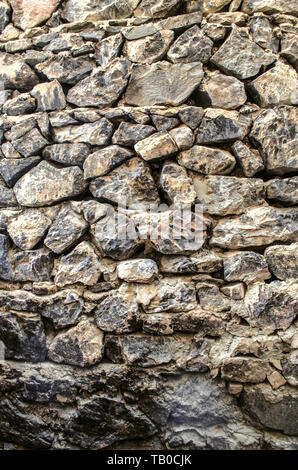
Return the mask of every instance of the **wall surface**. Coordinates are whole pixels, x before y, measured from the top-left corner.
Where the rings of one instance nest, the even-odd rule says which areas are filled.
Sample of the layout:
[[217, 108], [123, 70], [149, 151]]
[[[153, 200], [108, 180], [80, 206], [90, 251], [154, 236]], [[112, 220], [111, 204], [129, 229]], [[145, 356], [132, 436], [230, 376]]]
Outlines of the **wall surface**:
[[[0, 0], [0, 449], [298, 449], [297, 263], [298, 133], [297, 50], [298, 9], [296, 0], [40, 0]], [[168, 219], [172, 230], [179, 205], [194, 211], [187, 230], [192, 233], [195, 207], [203, 206], [202, 241], [189, 245], [187, 237], [143, 235], [150, 217], [152, 230], [160, 234]], [[130, 231], [126, 239], [111, 230], [115, 210], [121, 227]], [[158, 212], [160, 203], [166, 210]]]

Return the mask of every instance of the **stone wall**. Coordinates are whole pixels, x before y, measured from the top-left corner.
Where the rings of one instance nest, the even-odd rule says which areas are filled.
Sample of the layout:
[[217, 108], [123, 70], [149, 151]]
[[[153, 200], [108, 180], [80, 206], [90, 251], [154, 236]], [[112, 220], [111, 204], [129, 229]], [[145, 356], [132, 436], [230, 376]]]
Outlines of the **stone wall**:
[[[0, 441], [3, 448], [62, 449], [298, 449], [297, 303], [297, 166], [297, 0], [66, 0], [0, 0], [0, 144]], [[124, 239], [110, 234], [111, 210], [126, 200], [131, 209], [122, 213], [122, 224], [140, 234], [151, 204], [204, 205], [203, 245], [190, 250], [184, 239]], [[155, 225], [160, 228], [164, 216], [174, 213], [172, 208], [156, 216]]]

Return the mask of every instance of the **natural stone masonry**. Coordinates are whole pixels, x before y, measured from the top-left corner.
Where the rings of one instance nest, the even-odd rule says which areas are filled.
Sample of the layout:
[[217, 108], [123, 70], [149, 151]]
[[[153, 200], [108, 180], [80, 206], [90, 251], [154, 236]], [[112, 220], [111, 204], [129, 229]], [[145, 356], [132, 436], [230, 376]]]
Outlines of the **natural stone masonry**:
[[[0, 0], [0, 355], [0, 404], [0, 449], [11, 449], [245, 449], [298, 449], [298, 339], [297, 324], [298, 302], [298, 224], [297, 220], [298, 180], [297, 43], [298, 13], [297, 0], [47, 0]], [[182, 239], [170, 230], [164, 238], [157, 236], [166, 225], [174, 230], [181, 225], [181, 208], [190, 207], [193, 213]], [[189, 245], [188, 235], [192, 233], [196, 204], [202, 206], [202, 238]], [[119, 234], [112, 231], [115, 212], [119, 222]]]

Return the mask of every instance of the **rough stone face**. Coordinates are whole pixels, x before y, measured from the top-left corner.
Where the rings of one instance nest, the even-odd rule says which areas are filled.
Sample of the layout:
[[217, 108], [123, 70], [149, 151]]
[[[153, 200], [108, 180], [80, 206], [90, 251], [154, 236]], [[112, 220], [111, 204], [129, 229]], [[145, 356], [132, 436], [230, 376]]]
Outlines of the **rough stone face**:
[[104, 68], [109, 65], [111, 61], [120, 55], [121, 49], [123, 42], [123, 38], [121, 34], [117, 34], [102, 40], [97, 51], [97, 62], [100, 66]]
[[244, 143], [239, 140], [234, 143], [232, 147], [232, 150], [243, 171], [244, 175], [248, 177], [251, 177], [265, 168], [263, 161], [259, 153], [256, 151], [247, 147]]
[[44, 159], [49, 160], [60, 163], [65, 165], [74, 166], [82, 166], [84, 162], [89, 154], [89, 148], [87, 144], [81, 143], [66, 143], [62, 144], [56, 144], [48, 146], [43, 149], [42, 155]]
[[39, 314], [30, 313], [10, 312], [0, 311], [0, 340], [5, 344], [5, 358], [10, 359], [21, 360], [31, 362], [41, 362], [45, 360], [46, 354], [46, 342], [44, 330]]
[[[279, 106], [272, 109], [263, 111], [254, 122], [250, 136], [251, 140], [259, 147], [266, 164], [266, 168], [268, 172], [281, 175], [290, 172], [297, 171], [297, 156], [296, 152], [297, 144], [297, 131], [298, 113], [297, 108], [285, 106]], [[272, 132], [274, 128], [274, 135]]]
[[210, 59], [213, 43], [211, 39], [204, 35], [197, 25], [196, 25], [184, 32], [174, 43], [169, 50], [167, 56], [170, 61], [174, 63], [185, 63], [200, 62], [205, 63]]
[[243, 281], [248, 284], [257, 281], [262, 281], [270, 278], [271, 276], [268, 270], [268, 266], [264, 257], [258, 253], [252, 252], [246, 252], [241, 252], [229, 255], [223, 262], [224, 270], [224, 279], [230, 282], [233, 281]]
[[59, 288], [60, 287], [78, 282], [79, 282], [85, 285], [95, 285], [101, 273], [101, 265], [95, 252], [93, 247], [89, 243], [84, 241], [75, 247], [73, 251], [61, 258], [55, 278], [55, 282]]
[[79, 195], [85, 190], [86, 184], [83, 179], [83, 173], [79, 167], [58, 168], [44, 161], [43, 161], [19, 180], [14, 187], [14, 190], [18, 203], [23, 206], [34, 207], [39, 207], [53, 204], [53, 203]]
[[35, 111], [36, 105], [35, 99], [28, 94], [29, 93], [24, 93], [22, 94], [21, 94], [15, 98], [8, 100], [7, 100], [3, 106], [3, 112], [9, 115], [13, 115], [13, 116], [31, 113]]
[[268, 428], [273, 430], [280, 431], [290, 435], [297, 435], [297, 408], [295, 405], [297, 398], [297, 394], [296, 390], [288, 386], [274, 391], [269, 384], [261, 384], [252, 386], [247, 385], [245, 387], [242, 399], [245, 410], [247, 411], [249, 415]]
[[207, 79], [202, 82], [196, 93], [197, 97], [198, 103], [205, 106], [226, 109], [235, 109], [242, 105], [246, 102], [247, 98], [244, 85], [243, 83], [234, 77], [221, 74], [217, 72], [207, 76]]
[[203, 204], [205, 212], [212, 214], [219, 214], [223, 216], [230, 214], [239, 214], [244, 212], [248, 207], [260, 205], [264, 202], [264, 185], [262, 179], [250, 179], [225, 176], [199, 176], [195, 175], [193, 179], [198, 201]]
[[84, 163], [84, 178], [86, 179], [95, 178], [99, 176], [103, 176], [107, 174], [126, 160], [132, 157], [133, 153], [129, 150], [124, 148], [117, 145], [112, 145], [93, 153], [88, 156]]
[[250, 88], [251, 92], [259, 106], [264, 108], [279, 105], [294, 105], [298, 103], [298, 96], [297, 92], [298, 84], [298, 76], [295, 70], [289, 65], [287, 65], [281, 62], [276, 64], [273, 68], [263, 74], [250, 83]]
[[119, 278], [127, 282], [132, 282], [149, 283], [153, 281], [156, 277], [158, 273], [158, 267], [155, 261], [148, 259], [138, 259], [125, 261], [120, 262], [117, 267], [117, 274]]
[[8, 238], [5, 234], [0, 234], [0, 262], [1, 260], [0, 267], [0, 279], [7, 280], [12, 280], [13, 276], [13, 271], [12, 267], [11, 262], [8, 255]]
[[21, 155], [25, 157], [29, 157], [37, 154], [49, 143], [41, 134], [38, 129], [34, 128], [24, 135], [18, 139], [13, 142], [14, 147]]
[[5, 88], [12, 89], [16, 89], [20, 91], [30, 91], [38, 82], [38, 78], [31, 68], [23, 61], [19, 58], [9, 54], [0, 53], [0, 79], [3, 83]]
[[7, 188], [4, 183], [0, 180], [0, 208], [3, 207], [9, 207], [17, 205], [17, 203], [14, 192], [12, 189]]
[[58, 215], [53, 224], [52, 224], [44, 241], [45, 246], [46, 246], [55, 253], [59, 254], [63, 252], [77, 242], [88, 228], [88, 225], [86, 221], [72, 210], [67, 207], [60, 211]]
[[149, 106], [162, 104], [175, 106], [179, 105], [186, 100], [200, 83], [203, 76], [202, 63], [180, 64], [170, 64], [164, 61], [155, 63], [151, 65], [135, 65], [132, 70], [131, 78], [125, 96], [126, 103], [130, 105], [141, 106]]
[[170, 30], [166, 30], [162, 31], [158, 31], [153, 35], [138, 39], [134, 41], [126, 41], [123, 51], [126, 55], [128, 59], [132, 62], [144, 64], [151, 64], [160, 60], [164, 57], [168, 49], [174, 38], [174, 33]]
[[83, 311], [84, 301], [74, 292], [70, 291], [66, 291], [64, 298], [55, 300], [50, 304], [45, 306], [41, 312], [42, 316], [48, 319], [52, 322], [55, 329], [59, 329], [71, 325], [76, 324], [80, 321], [80, 317]]
[[189, 127], [185, 125], [182, 125], [178, 127], [169, 131], [169, 133], [175, 142], [179, 150], [184, 150], [188, 149], [193, 146], [194, 140], [194, 135], [192, 131]]
[[266, 185], [267, 198], [271, 200], [278, 201], [282, 203], [291, 204], [298, 204], [298, 177], [289, 177], [291, 178], [277, 179], [273, 180], [269, 180]]
[[218, 109], [207, 108], [197, 133], [197, 144], [214, 144], [232, 141], [237, 139], [241, 139], [246, 135], [249, 130], [250, 121], [248, 117], [240, 114], [236, 111], [229, 111]]
[[14, 256], [15, 272], [14, 279], [17, 281], [25, 281], [43, 282], [51, 280], [51, 274], [53, 266], [52, 258], [48, 250], [43, 248], [37, 250], [17, 252]]
[[297, 72], [298, 66], [298, 49], [295, 34], [291, 34], [285, 35], [284, 35], [281, 41], [281, 56], [285, 57], [287, 60], [296, 70]]
[[212, 56], [210, 60], [214, 65], [227, 74], [231, 74], [240, 79], [245, 79], [253, 77], [259, 73], [262, 68], [267, 66], [274, 62], [275, 58], [273, 54], [269, 52], [265, 52], [262, 48], [252, 41], [240, 30], [234, 27], [231, 34], [217, 52]]
[[44, 76], [49, 80], [58, 80], [61, 84], [66, 85], [74, 85], [81, 80], [88, 76], [92, 71], [94, 67], [94, 62], [87, 57], [72, 58], [67, 55], [61, 54], [50, 57], [44, 62], [43, 61], [37, 64], [35, 68], [38, 72]]
[[128, 299], [123, 298], [119, 295], [113, 295], [108, 297], [101, 302], [95, 313], [95, 321], [98, 327], [103, 331], [116, 334], [129, 333], [137, 330], [139, 325], [139, 310], [136, 302]]
[[196, 194], [191, 178], [188, 177], [186, 170], [175, 163], [169, 161], [164, 164], [161, 172], [160, 181], [161, 186], [167, 197], [170, 203], [185, 205], [194, 203], [196, 196]]
[[261, 12], [270, 14], [275, 13], [285, 13], [297, 15], [298, 11], [297, 5], [295, 1], [296, 0], [244, 0], [242, 7], [242, 11], [251, 14], [257, 12]]
[[291, 242], [295, 241], [297, 234], [297, 224], [295, 221], [297, 214], [295, 209], [280, 209], [268, 206], [255, 207], [248, 208], [245, 213], [238, 218], [231, 220], [223, 220], [218, 223], [213, 231], [213, 235], [211, 239], [211, 245], [224, 248], [235, 249], [251, 247], [266, 246], [276, 241]]
[[197, 305], [195, 290], [194, 284], [177, 278], [167, 278], [162, 280], [157, 284], [142, 287], [140, 291], [140, 301], [146, 313], [156, 313], [169, 311], [174, 312], [188, 311], [194, 309]]
[[150, 204], [159, 204], [159, 199], [158, 192], [148, 166], [140, 159], [135, 157], [124, 163], [109, 173], [109, 175], [97, 178], [91, 182], [89, 187], [91, 192], [94, 197], [108, 202], [117, 203], [121, 205], [127, 204], [130, 207], [145, 207]]
[[165, 132], [160, 132], [152, 135], [138, 142], [135, 146], [135, 150], [143, 159], [147, 161], [156, 160], [160, 159], [165, 158], [174, 154], [178, 151], [178, 147], [177, 147], [175, 142], [169, 134]]
[[157, 0], [159, 1], [151, 0], [142, 0], [137, 9], [135, 10], [134, 15], [137, 17], [148, 18], [146, 17], [161, 18], [168, 16], [170, 13], [175, 11], [181, 4], [181, 0]]
[[54, 130], [54, 140], [58, 143], [70, 142], [71, 143], [83, 143], [100, 146], [109, 144], [111, 136], [113, 132], [113, 126], [111, 122], [105, 118], [103, 118], [93, 123], [89, 123], [83, 124], [79, 126], [67, 126], [55, 129]]
[[7, 226], [7, 230], [11, 238], [17, 247], [23, 250], [30, 250], [34, 248], [40, 241], [43, 238], [51, 224], [51, 220], [38, 210], [34, 209], [30, 209], [13, 218], [8, 222]]
[[138, 124], [134, 124], [130, 123], [122, 122], [116, 131], [113, 136], [112, 141], [115, 144], [127, 146], [133, 146], [139, 141], [144, 139], [148, 137], [155, 132], [155, 128], [153, 126]]
[[76, 326], [72, 328], [65, 333], [58, 334], [50, 345], [48, 353], [50, 359], [55, 362], [69, 364], [84, 367], [93, 365], [101, 361], [103, 354], [104, 347], [103, 340], [103, 333], [94, 325], [86, 319], [84, 319]]
[[64, 93], [62, 87], [58, 81], [54, 80], [55, 81], [40, 84], [35, 86], [31, 92], [32, 96], [36, 99], [37, 103], [37, 110], [44, 111], [48, 111], [64, 109], [66, 106], [66, 102]]
[[181, 152], [178, 156], [178, 163], [183, 166], [198, 173], [224, 175], [231, 173], [235, 166], [236, 162], [233, 156], [229, 152], [216, 148], [194, 145], [191, 149]]
[[1, 1], [0, 4], [0, 33], [2, 33], [6, 26], [9, 22], [10, 18], [10, 10], [11, 12], [9, 5], [4, 2]]
[[267, 364], [263, 361], [259, 359], [245, 358], [231, 358], [229, 359], [225, 359], [223, 365], [221, 369], [221, 374], [224, 379], [238, 381], [242, 383], [250, 382], [253, 383], [258, 383], [263, 382], [266, 378], [267, 372], [270, 370]]
[[269, 284], [266, 284], [262, 282], [257, 282], [251, 285], [248, 289], [245, 298], [245, 303], [249, 316], [248, 320], [250, 324], [255, 325], [261, 328], [281, 329], [286, 330], [293, 322], [298, 314], [297, 305], [297, 282], [291, 281], [287, 282], [283, 281], [274, 281]]
[[10, 3], [13, 9], [13, 18], [14, 25], [24, 30], [34, 27], [44, 22], [51, 16], [53, 12], [59, 4], [59, 0], [50, 0], [46, 3], [42, 3], [37, 0], [9, 0]]
[[114, 18], [126, 18], [130, 16], [133, 10], [134, 3], [130, 0], [104, 0], [99, 3], [93, 0], [84, 1], [80, 0], [68, 0], [65, 5], [63, 12], [63, 17], [69, 22], [92, 20], [104, 20]]
[[99, 70], [94, 72], [91, 76], [84, 79], [68, 91], [67, 101], [78, 106], [94, 106], [102, 108], [113, 105], [123, 92], [127, 84], [130, 70], [130, 62], [126, 59], [120, 59], [115, 61], [105, 70]]
[[40, 162], [40, 157], [28, 157], [30, 158], [16, 159], [4, 159], [0, 160], [0, 173], [3, 179], [9, 188], [14, 186], [14, 185], [23, 175]]
[[264, 255], [266, 259], [269, 269], [279, 280], [285, 281], [292, 278], [294, 279], [298, 277], [298, 243], [294, 243], [287, 246], [283, 245], [277, 245], [266, 248]]

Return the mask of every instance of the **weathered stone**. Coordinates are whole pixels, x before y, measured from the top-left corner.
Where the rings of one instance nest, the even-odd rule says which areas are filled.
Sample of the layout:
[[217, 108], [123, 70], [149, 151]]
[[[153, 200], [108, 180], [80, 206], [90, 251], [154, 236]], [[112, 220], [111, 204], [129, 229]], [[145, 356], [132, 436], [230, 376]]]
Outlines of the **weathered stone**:
[[13, 187], [18, 180], [26, 173], [40, 162], [40, 157], [28, 157], [30, 158], [14, 159], [0, 159], [0, 173], [3, 179], [9, 188]]
[[269, 384], [264, 383], [259, 385], [250, 386], [246, 385], [242, 395], [242, 403], [245, 411], [255, 420], [267, 428], [277, 431], [281, 431], [288, 435], [297, 435], [298, 431], [297, 426], [297, 418], [298, 418], [296, 402], [297, 402], [297, 391], [293, 388], [288, 386], [274, 391]]
[[214, 272], [220, 270], [222, 267], [222, 259], [217, 255], [212, 252], [202, 250], [201, 252], [188, 258], [184, 256], [162, 256], [160, 263], [160, 271], [168, 273], [183, 273], [208, 272]]
[[51, 274], [53, 266], [53, 261], [50, 254], [46, 249], [42, 248], [37, 250], [19, 252], [14, 255], [15, 273], [14, 279], [17, 281], [27, 282], [29, 281], [38, 282], [51, 281]]
[[148, 313], [156, 313], [169, 311], [174, 312], [179, 312], [188, 311], [194, 309], [197, 305], [195, 288], [193, 283], [186, 280], [177, 278], [164, 278], [159, 283], [155, 283], [148, 286], [143, 286], [139, 288], [139, 301], [142, 305], [145, 312]]
[[294, 242], [297, 235], [298, 228], [295, 219], [297, 216], [295, 209], [280, 209], [268, 206], [263, 206], [259, 207], [254, 207], [246, 209], [245, 213], [239, 217], [232, 220], [223, 220], [218, 223], [213, 231], [213, 235], [210, 242], [214, 246], [218, 246], [222, 248], [226, 248], [235, 249], [262, 246], [268, 245], [276, 241], [290, 242]]
[[2, 143], [1, 149], [3, 154], [5, 158], [10, 159], [16, 159], [21, 158], [21, 155], [16, 151], [11, 143], [7, 141], [3, 145]]
[[289, 65], [279, 62], [273, 67], [273, 68], [261, 75], [249, 84], [251, 93], [258, 105], [264, 108], [279, 105], [293, 105], [298, 104], [298, 94], [297, 90], [298, 86], [298, 76], [295, 70]]
[[170, 61], [174, 63], [185, 63], [200, 62], [205, 63], [210, 59], [213, 43], [211, 39], [204, 35], [197, 25], [196, 25], [186, 31], [180, 36], [178, 38], [170, 48], [168, 52], [167, 56]]
[[123, 163], [118, 167], [113, 170], [106, 176], [100, 177], [91, 182], [89, 188], [93, 196], [99, 199], [117, 204], [140, 208], [148, 206], [150, 204], [159, 204], [159, 198], [157, 190], [149, 168], [146, 163], [136, 157]]
[[161, 159], [165, 158], [174, 154], [178, 151], [178, 147], [177, 147], [175, 142], [169, 134], [165, 132], [160, 132], [152, 135], [138, 142], [135, 146], [135, 150], [144, 160], [149, 161]]
[[175, 142], [179, 150], [186, 150], [193, 146], [194, 140], [194, 135], [192, 131], [189, 127], [185, 125], [181, 125], [181, 126], [175, 128], [169, 131], [169, 133], [172, 138]]
[[202, 144], [209, 144], [233, 141], [237, 139], [243, 139], [248, 132], [249, 131], [250, 121], [249, 117], [238, 113], [237, 111], [232, 111], [217, 109], [207, 108], [197, 133], [197, 143]]
[[23, 93], [25, 94], [21, 94], [15, 98], [6, 101], [3, 107], [3, 112], [9, 115], [14, 115], [12, 116], [27, 114], [34, 112], [36, 107], [35, 99], [28, 94], [29, 93]]
[[14, 141], [13, 140], [13, 145], [20, 154], [25, 157], [30, 157], [37, 154], [49, 143], [41, 134], [38, 129], [34, 128], [26, 134]]
[[72, 246], [78, 241], [87, 229], [88, 225], [86, 221], [69, 208], [66, 207], [60, 211], [57, 217], [54, 222], [50, 228], [46, 237], [44, 241], [45, 246], [57, 254], [61, 253]]
[[202, 4], [203, 2], [202, 8], [204, 13], [207, 14], [216, 12], [221, 11], [224, 7], [230, 3], [230, 0], [203, 0]]
[[39, 211], [35, 209], [30, 209], [32, 210], [27, 210], [8, 221], [7, 226], [7, 230], [11, 238], [17, 247], [23, 250], [30, 250], [34, 248], [40, 241], [43, 238], [51, 224], [51, 220]]
[[38, 82], [38, 78], [31, 68], [23, 61], [18, 57], [14, 57], [13, 55], [0, 53], [0, 81], [4, 84], [4, 88], [15, 89], [22, 91], [30, 91]]
[[215, 148], [194, 145], [191, 149], [179, 153], [178, 158], [178, 163], [188, 169], [205, 174], [225, 175], [231, 173], [235, 166], [236, 162], [233, 156], [227, 151]]
[[256, 281], [261, 281], [269, 279], [271, 275], [268, 270], [268, 266], [264, 257], [258, 253], [246, 251], [241, 251], [243, 252], [229, 254], [224, 260], [223, 264], [224, 268], [224, 276], [225, 280], [230, 281], [244, 281], [247, 285]]
[[295, 107], [280, 106], [262, 112], [254, 122], [250, 136], [251, 140], [259, 147], [265, 162], [267, 171], [279, 175], [290, 172], [297, 171], [297, 154], [296, 150], [297, 146], [298, 111]]
[[218, 71], [208, 76], [202, 82], [197, 90], [196, 95], [199, 104], [205, 107], [212, 107], [226, 109], [235, 109], [242, 105], [246, 102], [247, 98], [244, 85], [243, 83], [234, 77], [221, 74]]
[[174, 117], [168, 117], [156, 114], [151, 114], [151, 118], [155, 126], [158, 131], [166, 131], [172, 129], [180, 124], [179, 119], [178, 119]]
[[123, 122], [121, 122], [118, 128], [114, 134], [112, 140], [113, 144], [128, 146], [133, 146], [139, 141], [144, 139], [148, 137], [155, 132], [155, 128], [153, 126]]
[[88, 200], [90, 201], [84, 201], [82, 205], [82, 209], [85, 220], [91, 224], [93, 224], [99, 220], [107, 215], [109, 208], [109, 206], [98, 202], [93, 200]]
[[8, 207], [15, 206], [18, 204], [17, 203], [13, 189], [6, 188], [8, 187], [0, 180], [0, 207]]
[[90, 152], [88, 145], [81, 143], [66, 143], [62, 144], [55, 144], [47, 146], [43, 150], [42, 155], [45, 160], [51, 160], [65, 165], [76, 166], [83, 166], [83, 164]]
[[197, 128], [201, 122], [204, 114], [204, 109], [199, 107], [193, 106], [184, 106], [186, 107], [181, 107], [179, 111], [179, 117], [184, 124], [188, 126], [193, 130]]
[[70, 325], [76, 324], [80, 321], [80, 317], [83, 311], [84, 302], [76, 293], [71, 291], [67, 291], [64, 297], [60, 300], [61, 299], [56, 300], [43, 308], [41, 312], [42, 316], [50, 320], [53, 324], [55, 329], [63, 328]]
[[234, 300], [240, 300], [244, 298], [245, 294], [245, 285], [241, 282], [237, 282], [221, 287], [220, 289], [226, 296]]
[[69, 142], [80, 143], [86, 143], [92, 145], [108, 145], [113, 132], [113, 126], [111, 122], [105, 118], [100, 119], [100, 120], [93, 123], [89, 123], [83, 124], [79, 126], [68, 126], [54, 129], [53, 133], [54, 135], [54, 140], [59, 143]]
[[237, 381], [243, 383], [251, 382], [252, 383], [261, 383], [266, 379], [267, 373], [271, 370], [266, 362], [259, 359], [249, 358], [230, 358], [225, 360], [221, 369], [221, 376], [226, 380]]
[[5, 234], [0, 234], [0, 279], [7, 280], [12, 280], [13, 276], [13, 271], [10, 259], [8, 253], [8, 238]]
[[203, 76], [202, 63], [180, 64], [170, 64], [164, 61], [155, 63], [151, 65], [135, 65], [132, 70], [132, 74], [125, 96], [126, 103], [130, 105], [141, 106], [148, 106], [162, 104], [176, 106], [182, 104], [191, 94], [200, 83]]
[[140, 322], [138, 305], [135, 300], [131, 300], [123, 298], [119, 295], [111, 295], [102, 301], [95, 312], [95, 321], [97, 325], [102, 331], [119, 334], [132, 332], [137, 330]]
[[193, 179], [195, 190], [197, 194], [197, 199], [204, 207], [204, 209], [207, 213], [220, 215], [239, 214], [246, 212], [247, 208], [259, 205], [264, 202], [264, 185], [261, 179], [251, 179], [223, 176], [203, 176], [195, 175]]
[[108, 66], [110, 62], [111, 62], [120, 55], [121, 50], [123, 42], [123, 38], [121, 34], [113, 35], [109, 37], [102, 40], [99, 44], [96, 57], [98, 65], [104, 68]]
[[253, 77], [259, 73], [262, 68], [268, 66], [275, 60], [275, 56], [271, 52], [266, 52], [259, 46], [249, 39], [243, 31], [235, 27], [234, 27], [230, 36], [219, 49], [211, 58], [210, 60], [214, 65], [227, 74], [231, 74], [242, 80]]
[[43, 161], [35, 167], [19, 180], [14, 187], [15, 196], [20, 205], [31, 207], [39, 207], [49, 205], [67, 199], [71, 198], [80, 194], [85, 191], [86, 185], [83, 179], [83, 175], [82, 170], [78, 167], [58, 168], [44, 161]]
[[124, 214], [116, 215], [116, 220], [113, 214], [111, 214], [97, 222], [94, 228], [94, 233], [95, 243], [103, 255], [118, 260], [125, 260], [131, 257], [142, 244], [137, 235], [134, 223]]
[[289, 245], [277, 245], [266, 248], [264, 255], [268, 264], [270, 271], [279, 279], [283, 281], [290, 279], [294, 279], [298, 277], [298, 243], [294, 243]]
[[179, 7], [182, 2], [181, 0], [142, 0], [141, 2], [133, 14], [137, 17], [148, 18], [146, 17], [155, 18], [163, 18], [169, 16], [175, 12]]
[[132, 152], [124, 148], [117, 145], [112, 145], [98, 151], [89, 155], [85, 161], [84, 166], [84, 178], [87, 179], [94, 178], [105, 175], [125, 161], [133, 156]]
[[251, 325], [261, 328], [269, 328], [273, 330], [278, 329], [286, 330], [294, 321], [298, 313], [297, 304], [297, 282], [289, 280], [291, 281], [274, 281], [269, 284], [266, 284], [262, 282], [257, 282], [248, 287], [245, 298], [245, 305], [249, 316], [247, 319]]
[[24, 119], [21, 120], [21, 122], [15, 123], [10, 129], [10, 130], [5, 133], [5, 137], [8, 141], [13, 142], [23, 136], [31, 130], [36, 126], [36, 120], [33, 118], [28, 116], [28, 118]]
[[59, 0], [50, 0], [45, 3], [41, 3], [37, 0], [9, 0], [10, 3], [13, 9], [13, 18], [14, 25], [24, 30], [31, 28], [40, 24], [46, 21], [52, 14], [59, 4]]
[[5, 2], [0, 1], [0, 33], [2, 33], [5, 28], [8, 24], [10, 20], [10, 13], [11, 11], [9, 5]]
[[60, 287], [78, 282], [87, 285], [95, 285], [101, 273], [101, 265], [93, 248], [88, 242], [82, 242], [75, 247], [73, 251], [61, 258], [55, 278], [55, 282], [59, 288]]
[[35, 68], [38, 72], [44, 76], [49, 80], [58, 80], [61, 84], [68, 85], [74, 85], [81, 80], [88, 76], [92, 71], [94, 67], [94, 63], [90, 58], [86, 57], [73, 58], [69, 56], [62, 53], [62, 54], [52, 56], [48, 59], [37, 64]]
[[123, 261], [118, 264], [117, 269], [117, 274], [119, 278], [127, 282], [131, 282], [148, 283], [152, 282], [157, 276], [158, 272], [158, 268], [156, 262], [152, 260], [148, 259], [134, 259], [136, 260]]
[[298, 68], [298, 49], [295, 32], [294, 34], [289, 34], [284, 36], [281, 41], [281, 56], [285, 57], [290, 64], [297, 70]]
[[60, 84], [57, 80], [50, 82], [42, 83], [35, 86], [31, 92], [32, 96], [37, 100], [37, 110], [44, 111], [50, 111], [54, 110], [63, 109], [66, 107], [66, 102], [63, 90]]
[[298, 373], [297, 366], [298, 362], [297, 347], [296, 350], [292, 351], [289, 355], [282, 360], [282, 371], [283, 375], [291, 386], [298, 386]]
[[40, 315], [32, 313], [6, 312], [2, 311], [0, 313], [0, 340], [4, 343], [5, 349], [5, 359], [10, 359], [21, 360], [31, 362], [41, 362], [45, 360], [46, 354], [46, 342], [44, 330], [40, 317]]
[[282, 13], [286, 13], [296, 15], [298, 14], [298, 8], [295, 0], [244, 0], [241, 10], [249, 14], [257, 12], [262, 12], [266, 14]]
[[185, 205], [192, 204], [195, 202], [196, 194], [191, 178], [188, 177], [186, 170], [175, 163], [168, 160], [163, 166], [160, 177], [160, 181], [161, 187], [165, 193], [170, 203]]
[[104, 108], [113, 105], [121, 95], [127, 84], [130, 71], [130, 62], [125, 58], [122, 59], [116, 60], [107, 68], [108, 69], [95, 71], [91, 76], [82, 80], [76, 85], [70, 89], [67, 95], [67, 101], [78, 106], [94, 106]]
[[266, 50], [269, 49], [274, 52], [278, 52], [279, 48], [279, 41], [273, 31], [270, 21], [266, 16], [261, 13], [253, 16], [250, 22], [250, 29], [252, 36], [253, 41]]
[[104, 349], [103, 334], [99, 329], [88, 320], [84, 318], [77, 326], [73, 327], [65, 333], [61, 333], [56, 336], [49, 347], [48, 356], [53, 362], [60, 363], [64, 363], [82, 367], [91, 366], [101, 361]]
[[20, 52], [26, 51], [26, 50], [31, 48], [32, 46], [32, 40], [30, 39], [19, 39], [21, 40], [10, 41], [5, 44], [5, 50], [6, 52], [14, 54]]
[[154, 34], [146, 37], [138, 39], [134, 41], [126, 41], [124, 46], [123, 51], [129, 60], [133, 62], [144, 64], [151, 64], [162, 59], [165, 55], [168, 49], [174, 38], [174, 33], [170, 30], [161, 30], [163, 31], [158, 31]]
[[256, 150], [252, 150], [239, 140], [234, 143], [232, 147], [232, 150], [243, 171], [244, 175], [248, 177], [251, 177], [265, 168], [263, 161], [260, 155]]
[[273, 389], [277, 389], [286, 384], [287, 381], [284, 378], [278, 371], [275, 371], [268, 375], [267, 378], [270, 384]]
[[217, 312], [225, 312], [230, 310], [231, 306], [231, 301], [220, 291], [219, 287], [211, 282], [199, 282], [196, 286], [200, 307], [204, 310], [208, 311]]
[[63, 12], [63, 18], [69, 22], [78, 22], [90, 20], [102, 20], [124, 18], [131, 16], [134, 7], [137, 3], [130, 0], [103, 0], [99, 3], [93, 0], [84, 1], [80, 0], [67, 0]]
[[266, 190], [268, 199], [277, 201], [288, 204], [298, 204], [298, 177], [296, 176], [288, 178], [281, 179], [269, 180], [266, 184]]

